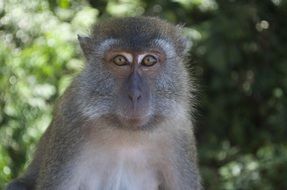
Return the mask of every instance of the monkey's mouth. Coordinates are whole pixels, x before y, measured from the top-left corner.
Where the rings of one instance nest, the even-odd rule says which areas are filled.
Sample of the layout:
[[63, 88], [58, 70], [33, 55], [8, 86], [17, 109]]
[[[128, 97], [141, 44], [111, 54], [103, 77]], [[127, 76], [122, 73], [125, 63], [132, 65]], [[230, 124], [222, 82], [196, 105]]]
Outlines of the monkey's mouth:
[[144, 116], [119, 116], [119, 118], [121, 122], [121, 124], [125, 127], [141, 128], [146, 125], [149, 121], [151, 116], [150, 115], [146, 115]]

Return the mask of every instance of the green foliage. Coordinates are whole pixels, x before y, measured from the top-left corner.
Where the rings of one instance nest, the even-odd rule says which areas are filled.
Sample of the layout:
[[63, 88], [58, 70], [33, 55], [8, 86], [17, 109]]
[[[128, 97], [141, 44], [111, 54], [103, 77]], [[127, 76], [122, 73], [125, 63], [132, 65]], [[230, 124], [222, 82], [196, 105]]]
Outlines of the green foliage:
[[0, 190], [5, 183], [19, 174], [25, 167], [33, 152], [35, 144], [51, 120], [51, 112], [56, 99], [61, 95], [73, 77], [81, 68], [83, 59], [76, 41], [76, 34], [87, 34], [92, 23], [105, 17], [147, 15], [159, 16], [175, 23], [185, 23], [185, 34], [191, 41], [191, 66], [193, 75], [200, 81], [200, 91], [198, 95], [200, 100], [199, 113], [197, 117], [196, 134], [198, 139], [200, 163], [205, 189], [287, 189], [287, 137], [287, 58], [286, 54], [287, 44], [287, 2], [282, 0], [247, 1], [243, 0], [224, 1], [220, 0], [175, 0], [171, 1], [133, 0], [120, 1], [116, 0], [79, 1], [65, 0], [54, 1], [50, 0], [7, 0], [0, 3], [0, 152]]

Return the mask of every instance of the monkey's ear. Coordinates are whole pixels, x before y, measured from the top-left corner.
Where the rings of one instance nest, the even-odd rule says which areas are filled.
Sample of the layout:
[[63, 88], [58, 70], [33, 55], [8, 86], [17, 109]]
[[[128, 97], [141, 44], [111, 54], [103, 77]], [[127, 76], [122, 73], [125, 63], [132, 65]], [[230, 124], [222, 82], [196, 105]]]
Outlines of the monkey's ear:
[[180, 34], [179, 38], [178, 39], [180, 46], [181, 47], [179, 47], [182, 53], [182, 55], [187, 55], [190, 49], [191, 49], [192, 43], [188, 37], [187, 32], [184, 27], [185, 26], [181, 24], [176, 26], [178, 34]]
[[89, 58], [93, 51], [93, 42], [92, 42], [93, 40], [89, 37], [83, 37], [79, 35], [77, 35], [78, 39], [79, 42], [82, 50], [84, 54], [87, 59]]
[[180, 39], [182, 46], [182, 51], [185, 56], [187, 53], [188, 53], [192, 46], [192, 42], [189, 40], [187, 36], [182, 36]]

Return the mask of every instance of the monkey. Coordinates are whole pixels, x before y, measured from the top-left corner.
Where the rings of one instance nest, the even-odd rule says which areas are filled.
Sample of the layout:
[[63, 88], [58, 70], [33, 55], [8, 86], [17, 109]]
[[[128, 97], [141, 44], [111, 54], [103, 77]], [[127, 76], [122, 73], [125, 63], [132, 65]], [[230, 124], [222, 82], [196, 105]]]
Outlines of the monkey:
[[198, 190], [202, 189], [200, 173], [198, 167], [197, 154], [192, 115], [195, 100], [193, 92], [195, 88], [187, 69], [188, 49], [186, 40], [182, 34], [182, 27], [165, 21], [159, 18], [141, 16], [109, 19], [96, 23], [89, 36], [78, 36], [79, 43], [86, 61], [83, 69], [74, 79], [56, 105], [51, 123], [40, 140], [33, 159], [25, 173], [7, 185], [6, 190], [146, 190]]

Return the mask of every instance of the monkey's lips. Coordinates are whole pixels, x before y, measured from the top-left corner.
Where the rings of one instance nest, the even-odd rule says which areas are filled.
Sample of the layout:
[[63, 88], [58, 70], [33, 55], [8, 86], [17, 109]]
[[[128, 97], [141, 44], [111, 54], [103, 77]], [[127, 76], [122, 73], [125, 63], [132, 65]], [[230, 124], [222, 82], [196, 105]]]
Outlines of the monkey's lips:
[[150, 120], [150, 115], [145, 115], [143, 116], [120, 116], [120, 120], [123, 125], [129, 127], [141, 128], [142, 127]]

